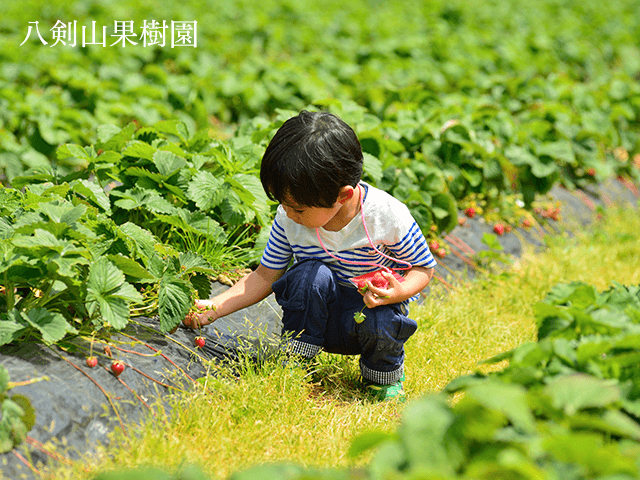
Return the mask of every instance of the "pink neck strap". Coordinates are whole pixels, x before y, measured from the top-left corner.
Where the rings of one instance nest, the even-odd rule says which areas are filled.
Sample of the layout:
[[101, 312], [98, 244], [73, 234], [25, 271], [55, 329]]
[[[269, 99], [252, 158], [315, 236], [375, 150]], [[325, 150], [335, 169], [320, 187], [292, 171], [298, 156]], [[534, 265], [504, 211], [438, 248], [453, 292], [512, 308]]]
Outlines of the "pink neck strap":
[[[373, 244], [365, 221], [363, 200], [364, 196], [363, 188], [359, 183], [358, 185], [359, 199], [362, 221], [367, 238], [372, 248], [380, 255], [385, 258], [401, 264], [407, 265], [407, 267], [397, 268], [397, 270], [407, 270], [412, 268], [412, 265], [408, 262], [390, 257], [383, 253]], [[359, 265], [365, 265], [376, 266], [386, 270], [389, 268], [374, 262], [360, 262], [352, 261], [340, 258], [328, 251], [323, 242], [320, 236], [318, 227], [315, 231], [320, 244], [325, 252], [331, 257], [339, 261], [350, 264]]]

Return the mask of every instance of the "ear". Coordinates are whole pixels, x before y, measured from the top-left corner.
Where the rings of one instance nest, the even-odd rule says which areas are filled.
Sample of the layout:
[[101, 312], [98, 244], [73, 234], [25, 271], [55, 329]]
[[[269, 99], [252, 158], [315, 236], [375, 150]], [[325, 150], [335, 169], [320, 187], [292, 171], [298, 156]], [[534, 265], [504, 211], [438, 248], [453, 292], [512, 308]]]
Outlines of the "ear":
[[337, 201], [342, 204], [343, 204], [350, 200], [354, 196], [355, 190], [352, 186], [347, 185], [342, 187], [341, 188], [338, 195]]

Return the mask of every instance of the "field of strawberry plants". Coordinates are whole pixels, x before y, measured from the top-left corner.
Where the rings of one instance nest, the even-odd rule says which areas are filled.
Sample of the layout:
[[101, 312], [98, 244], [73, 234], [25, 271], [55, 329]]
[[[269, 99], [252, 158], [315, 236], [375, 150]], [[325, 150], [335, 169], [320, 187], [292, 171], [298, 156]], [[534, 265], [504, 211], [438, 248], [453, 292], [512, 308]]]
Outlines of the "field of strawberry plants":
[[[203, 277], [214, 271], [255, 264], [272, 212], [257, 178], [260, 157], [271, 134], [287, 117], [302, 108], [329, 108], [355, 127], [366, 153], [365, 179], [405, 201], [425, 232], [436, 238], [455, 227], [459, 211], [470, 209], [508, 227], [530, 221], [531, 205], [555, 184], [582, 189], [611, 177], [640, 181], [640, 83], [639, 15], [636, 2], [540, 2], [526, 6], [505, 0], [474, 6], [461, 2], [329, 3], [320, 8], [309, 2], [221, 2], [131, 7], [128, 2], [51, 2], [43, 9], [38, 2], [1, 6], [0, 91], [0, 173], [2, 181], [2, 271], [5, 285], [3, 311], [10, 325], [0, 332], [0, 344], [19, 340], [40, 330], [41, 321], [27, 320], [27, 308], [45, 308], [60, 332], [46, 339], [54, 341], [99, 317], [117, 329], [126, 323], [128, 308], [159, 315], [164, 329], [169, 331], [186, 312], [196, 289], [207, 289]], [[195, 22], [197, 45], [170, 46], [173, 22]], [[140, 32], [153, 20], [168, 23], [162, 46]], [[114, 273], [113, 282], [97, 288], [86, 288], [93, 275], [89, 266]], [[114, 312], [100, 289], [120, 288]], [[37, 300], [41, 292], [55, 292], [54, 301]], [[97, 26], [98, 41], [84, 34]]]
[[34, 341], [50, 345], [124, 329], [135, 316], [157, 317], [163, 333], [173, 330], [189, 311], [195, 297], [209, 297], [211, 277], [256, 265], [275, 207], [264, 195], [258, 176], [261, 155], [275, 129], [301, 109], [329, 109], [355, 128], [365, 153], [365, 179], [406, 203], [430, 241], [437, 243], [467, 216], [481, 215], [496, 226], [496, 233], [558, 218], [544, 196], [555, 186], [588, 190], [611, 178], [633, 190], [640, 181], [640, 7], [639, 1], [553, 0], [526, 3], [509, 0], [482, 2], [432, 0], [336, 2], [224, 0], [149, 2], [82, 0], [27, 1], [0, 5], [0, 347]]

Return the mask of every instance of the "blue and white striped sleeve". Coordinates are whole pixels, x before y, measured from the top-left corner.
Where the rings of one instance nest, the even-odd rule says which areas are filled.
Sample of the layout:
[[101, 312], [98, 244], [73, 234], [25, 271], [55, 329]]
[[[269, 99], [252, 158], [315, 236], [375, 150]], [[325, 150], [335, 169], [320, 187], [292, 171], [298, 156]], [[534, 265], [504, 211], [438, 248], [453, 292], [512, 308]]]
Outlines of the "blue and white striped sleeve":
[[392, 245], [387, 245], [388, 249], [393, 252], [395, 257], [410, 263], [414, 266], [433, 268], [438, 265], [430, 250], [427, 242], [418, 225], [414, 220], [409, 230], [400, 241]]
[[287, 268], [293, 255], [293, 252], [290, 245], [283, 228], [278, 222], [276, 217], [273, 222], [269, 236], [269, 238], [261, 259], [261, 264], [267, 268], [279, 270]]

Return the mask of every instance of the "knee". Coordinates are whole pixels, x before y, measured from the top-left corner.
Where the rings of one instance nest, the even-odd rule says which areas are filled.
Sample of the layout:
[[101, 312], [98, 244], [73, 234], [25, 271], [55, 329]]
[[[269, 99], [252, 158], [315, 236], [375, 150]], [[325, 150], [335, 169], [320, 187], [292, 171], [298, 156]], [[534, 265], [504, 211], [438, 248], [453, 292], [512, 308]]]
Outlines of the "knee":
[[414, 334], [417, 329], [417, 324], [414, 320], [409, 318], [395, 305], [390, 305], [365, 310], [366, 320], [360, 326], [359, 335], [364, 343], [372, 343], [377, 344], [378, 348], [388, 348], [392, 349], [402, 345]]
[[334, 296], [337, 284], [337, 282], [334, 274], [328, 266], [319, 260], [305, 260], [296, 264], [287, 271], [284, 276], [272, 285], [276, 298], [283, 308], [288, 308], [293, 310], [297, 310], [306, 308], [311, 294], [317, 296], [325, 301]]
[[311, 269], [310, 276], [312, 280], [312, 285], [322, 293], [326, 293], [331, 291], [335, 288], [336, 282], [335, 274], [333, 272], [326, 264], [320, 261], [313, 260], [313, 265]]

